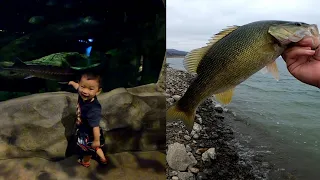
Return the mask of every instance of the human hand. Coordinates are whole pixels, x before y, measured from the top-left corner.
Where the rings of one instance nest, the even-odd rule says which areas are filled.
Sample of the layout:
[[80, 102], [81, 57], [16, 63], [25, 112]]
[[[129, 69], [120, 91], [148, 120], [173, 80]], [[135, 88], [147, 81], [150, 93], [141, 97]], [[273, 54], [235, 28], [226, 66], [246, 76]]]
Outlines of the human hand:
[[97, 149], [95, 148], [100, 147], [100, 141], [98, 139], [97, 141], [93, 141], [92, 145], [90, 146], [94, 149]]
[[73, 81], [69, 81], [68, 84], [68, 85], [72, 85], [75, 89], [78, 89], [79, 85], [79, 84]]
[[[290, 73], [297, 79], [304, 83], [320, 88], [320, 46], [319, 48], [320, 43], [318, 38], [312, 37], [305, 37], [294, 46], [285, 50], [282, 55], [282, 57], [285, 61], [287, 65], [287, 67]], [[316, 50], [311, 50], [314, 49]]]
[[81, 120], [76, 119], [78, 120], [76, 120], [76, 125], [80, 125], [81, 124]]
[[69, 80], [68, 85], [72, 85], [76, 82], [73, 81], [70, 81]]

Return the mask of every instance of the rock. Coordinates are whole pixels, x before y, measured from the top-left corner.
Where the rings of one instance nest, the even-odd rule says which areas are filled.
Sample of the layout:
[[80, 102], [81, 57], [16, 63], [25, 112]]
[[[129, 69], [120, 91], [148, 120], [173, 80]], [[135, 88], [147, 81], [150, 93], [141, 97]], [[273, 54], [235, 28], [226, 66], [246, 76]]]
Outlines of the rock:
[[192, 136], [196, 133], [195, 129], [194, 131], [193, 129], [190, 134]]
[[223, 116], [219, 114], [215, 114], [214, 117], [218, 119], [224, 119], [224, 116]]
[[[67, 180], [85, 180], [97, 179], [115, 179], [119, 180], [126, 179], [145, 179], [145, 177], [149, 177], [149, 179], [165, 179], [166, 175], [164, 170], [157, 170], [166, 166], [165, 157], [164, 153], [152, 151], [148, 151], [144, 152], [124, 152], [113, 154], [107, 154], [112, 163], [112, 171], [105, 172], [106, 168], [101, 167], [96, 161], [91, 161], [91, 165], [89, 168], [85, 168], [77, 163], [77, 156], [71, 156], [58, 162], [54, 162], [41, 158], [34, 157], [30, 158], [20, 158], [1, 160], [0, 163], [0, 167], [7, 167], [1, 169], [0, 179], [16, 180], [39, 179], [52, 180], [56, 179]], [[158, 165], [152, 165], [148, 167], [151, 171], [146, 171], [145, 168], [139, 165], [146, 162], [145, 161]], [[98, 169], [102, 171], [101, 173]]]
[[200, 148], [196, 150], [196, 154], [198, 154], [200, 155], [209, 149], [207, 148]]
[[178, 180], [180, 179], [176, 176], [174, 176], [170, 179], [174, 180]]
[[269, 163], [267, 162], [262, 162], [262, 167], [267, 168], [269, 167]]
[[[196, 109], [196, 111], [193, 128], [191, 132], [183, 132], [182, 136], [176, 132], [185, 129], [180, 120], [178, 126], [167, 128], [167, 142], [170, 144], [176, 141], [181, 142], [186, 142], [187, 146], [186, 145], [187, 154], [192, 158], [194, 158], [194, 162], [198, 161], [195, 166], [190, 165], [187, 172], [194, 173], [194, 177], [198, 180], [215, 179], [265, 179], [267, 172], [266, 163], [262, 163], [263, 161], [256, 162], [255, 158], [247, 155], [247, 146], [242, 144], [237, 145], [238, 140], [234, 138], [233, 130], [229, 126], [229, 121], [219, 120], [229, 118], [229, 115], [224, 116], [224, 112], [228, 111], [228, 115], [230, 112], [230, 120], [235, 119], [231, 116], [232, 111], [228, 110], [221, 105], [215, 105], [215, 100], [208, 98]], [[171, 68], [167, 68], [167, 77], [166, 81], [168, 90], [172, 88], [176, 89], [175, 93], [169, 93], [172, 95], [183, 95], [190, 84], [194, 80], [194, 76], [184, 71], [175, 70]], [[219, 152], [219, 155], [212, 155], [207, 147], [216, 147], [215, 151]], [[192, 140], [187, 141], [182, 137], [185, 135], [189, 135]], [[204, 162], [202, 160], [202, 154], [207, 157], [208, 161]], [[169, 173], [172, 169], [168, 166], [167, 170]], [[192, 151], [189, 151], [189, 146], [191, 147]], [[168, 180], [172, 177], [173, 176], [168, 176]], [[197, 134], [200, 137], [197, 139]]]
[[204, 123], [203, 122], [201, 117], [199, 118], [197, 118], [197, 119], [199, 123], [200, 124]]
[[207, 180], [208, 179], [206, 174], [202, 172], [199, 172], [196, 177], [197, 177], [197, 180]]
[[178, 95], [175, 95], [171, 97], [176, 101], [177, 101], [182, 97]]
[[191, 166], [192, 165], [196, 165], [197, 163], [197, 161], [191, 152], [186, 153], [188, 154], [192, 162]]
[[184, 135], [184, 139], [188, 141], [191, 140], [191, 137], [187, 135]]
[[[0, 131], [0, 139], [1, 145], [0, 158], [39, 157], [44, 158], [62, 158], [74, 154], [76, 149], [76, 145], [73, 140], [74, 126], [74, 121], [76, 117], [76, 110], [77, 94], [65, 92], [50, 92], [26, 96], [1, 102], [0, 105], [0, 125], [7, 128]], [[165, 135], [165, 111], [166, 105], [163, 93], [157, 92], [155, 84], [151, 84], [132, 88], [118, 88], [102, 94], [97, 97], [102, 106], [102, 116], [101, 125], [108, 147], [106, 153], [113, 153], [125, 151], [143, 150], [144, 151], [161, 149], [165, 149], [166, 136]]]
[[195, 117], [196, 117], [196, 121], [200, 123], [198, 124], [202, 124], [202, 119], [200, 115], [196, 114]]
[[201, 155], [203, 153], [200, 151], [198, 150], [200, 149], [196, 150], [196, 154]]
[[221, 113], [223, 112], [223, 108], [220, 106], [215, 106], [215, 108], [214, 108], [216, 112]]
[[197, 169], [199, 168], [189, 167], [189, 171], [196, 174], [197, 173], [201, 170]]
[[168, 149], [166, 159], [168, 163], [168, 164], [173, 170], [184, 171], [186, 170], [189, 165], [192, 165], [192, 160], [188, 154], [187, 155], [186, 149], [184, 145], [176, 142], [177, 143], [171, 144], [168, 147]]
[[198, 134], [194, 134], [193, 137], [195, 139], [199, 139], [199, 135]]
[[200, 124], [196, 123], [194, 123], [193, 130], [195, 130], [195, 132], [200, 132], [202, 128]]
[[179, 179], [184, 180], [195, 180], [195, 178], [193, 174], [189, 172], [178, 172], [178, 175]]
[[186, 145], [186, 150], [187, 152], [191, 152], [192, 150], [190, 146], [188, 145]]
[[168, 98], [165, 100], [169, 103], [174, 103], [174, 99], [172, 98]]
[[178, 174], [178, 172], [176, 171], [171, 171], [170, 174], [170, 176], [177, 176]]
[[234, 112], [232, 112], [233, 116], [236, 117], [236, 113]]
[[215, 148], [211, 148], [209, 149], [202, 154], [202, 161], [207, 162], [215, 159], [216, 153], [215, 152]]

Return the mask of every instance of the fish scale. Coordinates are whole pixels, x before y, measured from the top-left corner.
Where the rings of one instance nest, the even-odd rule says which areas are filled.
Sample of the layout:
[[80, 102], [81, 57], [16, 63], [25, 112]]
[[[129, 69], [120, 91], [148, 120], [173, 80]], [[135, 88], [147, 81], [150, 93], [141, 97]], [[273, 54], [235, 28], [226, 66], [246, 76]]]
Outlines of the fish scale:
[[220, 32], [207, 43], [207, 46], [193, 50], [187, 54], [184, 63], [187, 70], [198, 74], [181, 99], [174, 105], [167, 110], [167, 121], [182, 119], [185, 123], [188, 130], [192, 129], [195, 113], [199, 105], [209, 96], [215, 95], [216, 99], [224, 104], [230, 103], [233, 94], [234, 88], [266, 65], [275, 78], [279, 75], [275, 63], [275, 59], [280, 56], [287, 46], [292, 42], [297, 42], [306, 35], [312, 35], [318, 37], [319, 33], [316, 25], [310, 25], [305, 23], [284, 21], [257, 21], [241, 26], [232, 26]]

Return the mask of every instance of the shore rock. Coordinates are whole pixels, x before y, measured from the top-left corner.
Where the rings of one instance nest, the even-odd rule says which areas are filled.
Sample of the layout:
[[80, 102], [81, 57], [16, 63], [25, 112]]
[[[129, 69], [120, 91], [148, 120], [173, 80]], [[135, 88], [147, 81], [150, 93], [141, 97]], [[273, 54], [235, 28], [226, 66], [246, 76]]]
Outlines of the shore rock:
[[193, 174], [189, 172], [180, 172], [179, 171], [178, 176], [181, 180], [195, 180], [195, 178]]
[[215, 158], [216, 155], [215, 148], [211, 148], [209, 149], [202, 154], [202, 161], [210, 161], [215, 159], [216, 157]]
[[166, 177], [164, 172], [165, 166], [165, 154], [160, 152], [152, 151], [146, 152], [124, 152], [113, 154], [108, 154], [109, 162], [108, 166], [99, 166], [96, 161], [92, 160], [89, 168], [85, 168], [78, 164], [76, 156], [72, 156], [60, 161], [56, 162], [49, 161], [45, 159], [36, 157], [26, 158], [8, 159], [0, 161], [0, 179], [17, 180], [27, 180], [31, 179], [46, 180], [53, 180], [57, 179], [62, 180], [73, 180], [112, 179], [122, 180], [135, 179], [139, 180], [148, 179], [165, 179]]
[[170, 145], [169, 145], [166, 158], [169, 166], [174, 170], [183, 171], [185, 171], [189, 166], [193, 164], [193, 162], [189, 155], [187, 153], [186, 149], [184, 145], [179, 143], [175, 143]]
[[[235, 139], [234, 133], [231, 127], [227, 123], [229, 118], [233, 118], [232, 112], [228, 110], [228, 111], [211, 98], [209, 98], [200, 104], [196, 112], [195, 122], [191, 133], [188, 132], [183, 122], [179, 121], [167, 123], [166, 130], [167, 148], [170, 149], [170, 145], [176, 143], [180, 143], [180, 146], [188, 146], [188, 154], [194, 158], [195, 164], [188, 167], [189, 174], [184, 169], [177, 172], [179, 178], [203, 180], [228, 180], [232, 179], [243, 180], [248, 180], [265, 179], [264, 173], [257, 170], [256, 164], [252, 165], [252, 161], [250, 156], [243, 156], [243, 150], [239, 148], [239, 144]], [[172, 100], [165, 101], [168, 109], [176, 100], [172, 97], [178, 94], [181, 98], [194, 79], [196, 75], [188, 73], [184, 71], [177, 70], [167, 67], [166, 89], [166, 93], [171, 96], [167, 98]], [[169, 164], [167, 167], [167, 179], [170, 179], [174, 176], [169, 173], [173, 170]], [[167, 164], [175, 157], [167, 155]], [[190, 168], [195, 168], [199, 170], [191, 173]], [[189, 139], [188, 137], [192, 137], [194, 139]], [[191, 176], [192, 173], [196, 173], [195, 174]], [[201, 158], [204, 157], [205, 161]]]

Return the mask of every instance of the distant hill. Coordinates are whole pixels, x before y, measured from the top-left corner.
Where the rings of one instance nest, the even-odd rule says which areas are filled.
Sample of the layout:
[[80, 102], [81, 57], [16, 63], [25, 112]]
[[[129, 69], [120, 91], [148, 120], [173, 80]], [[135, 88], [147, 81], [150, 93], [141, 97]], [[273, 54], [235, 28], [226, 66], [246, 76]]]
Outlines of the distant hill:
[[168, 49], [167, 48], [166, 53], [167, 58], [174, 57], [183, 57], [189, 52], [183, 51], [182, 51], [174, 49]]

